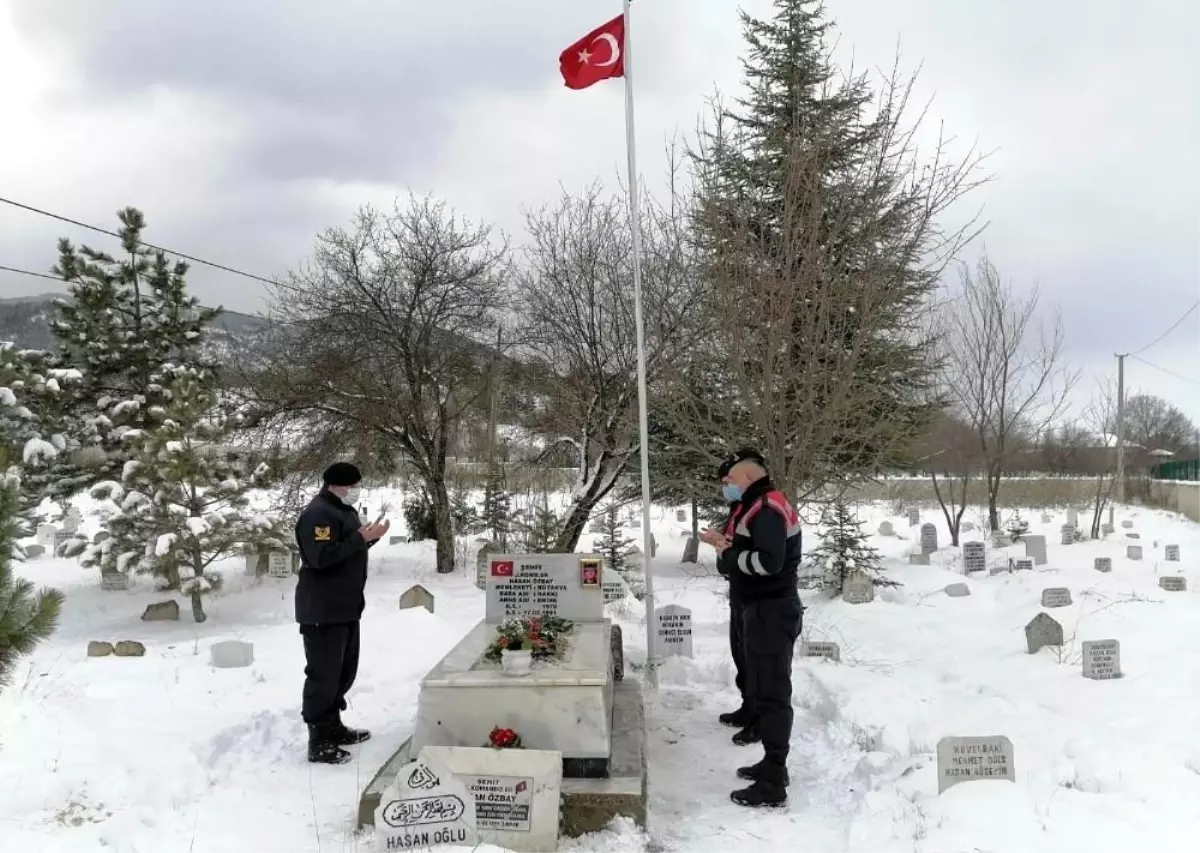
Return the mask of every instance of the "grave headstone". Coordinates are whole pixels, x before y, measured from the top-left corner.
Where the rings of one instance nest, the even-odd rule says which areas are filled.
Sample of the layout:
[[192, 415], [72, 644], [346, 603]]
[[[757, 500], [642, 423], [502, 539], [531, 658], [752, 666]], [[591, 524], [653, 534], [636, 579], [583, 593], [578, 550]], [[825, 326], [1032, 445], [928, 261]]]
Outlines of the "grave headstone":
[[689, 563], [694, 563], [698, 562], [699, 550], [699, 540], [695, 537], [689, 536], [685, 545], [682, 558], [682, 562]]
[[907, 511], [908, 520], [910, 527], [920, 525], [920, 513], [919, 508], [914, 507], [910, 507]]
[[87, 657], [101, 657], [113, 655], [115, 650], [112, 643], [104, 641], [89, 641], [87, 648]]
[[967, 521], [961, 523], [960, 528], [961, 532], [970, 532], [976, 530], [976, 526], [973, 522]]
[[1062, 647], [1063, 643], [1063, 630], [1061, 624], [1046, 613], [1038, 613], [1025, 628], [1028, 653], [1035, 654], [1042, 648], [1046, 646]]
[[950, 597], [962, 597], [971, 595], [969, 586], [966, 583], [958, 582], [947, 585], [944, 589], [945, 594]]
[[36, 542], [48, 550], [52, 550], [54, 546], [55, 538], [60, 531], [56, 525], [50, 524], [42, 524], [37, 527], [36, 534]]
[[838, 644], [833, 642], [812, 642], [802, 641], [799, 645], [799, 655], [802, 657], [815, 657], [828, 659], [836, 662], [840, 662], [840, 648]]
[[853, 572], [844, 579], [842, 597], [845, 602], [853, 604], [871, 603], [874, 599], [874, 585], [871, 579], [861, 572]]
[[141, 618], [144, 621], [178, 621], [180, 617], [180, 610], [179, 603], [174, 600], [166, 601], [147, 605]]
[[24, 551], [27, 559], [36, 559], [42, 557], [45, 553], [46, 550], [44, 546], [40, 544], [32, 544], [25, 546]]
[[1066, 517], [1066, 524], [1073, 528], [1077, 528], [1079, 524], [1079, 515], [1077, 510], [1072, 508], [1067, 510]]
[[880, 523], [878, 531], [881, 536], [894, 536], [895, 534], [894, 528], [891, 521], [886, 520]]
[[1035, 564], [1034, 559], [1027, 557], [1023, 558], [1017, 558], [1014, 562], [1014, 569], [1017, 571], [1033, 571]]
[[967, 573], [981, 572], [986, 570], [986, 552], [984, 543], [979, 541], [971, 541], [963, 544], [962, 548], [964, 568]]
[[938, 548], [937, 541], [937, 529], [935, 525], [928, 523], [921, 525], [920, 532], [920, 545], [922, 552], [927, 554], [936, 552]]
[[1069, 589], [1065, 587], [1045, 588], [1042, 593], [1041, 602], [1041, 607], [1054, 608], [1068, 606], [1072, 604], [1071, 594]]
[[1165, 591], [1180, 592], [1185, 592], [1187, 588], [1186, 578], [1182, 576], [1161, 576], [1159, 579], [1159, 587]]
[[1074, 543], [1075, 539], [1075, 526], [1068, 524], [1061, 526], [1061, 538], [1060, 543], [1063, 545], [1070, 545]]
[[1169, 544], [1165, 546], [1165, 560], [1171, 562], [1178, 562], [1180, 559], [1180, 546], [1177, 544]]
[[1101, 524], [1101, 532], [1102, 536], [1106, 536], [1111, 535], [1115, 532], [1114, 527], [1111, 523], [1106, 522]]
[[1016, 781], [1013, 743], [1006, 736], [985, 736], [981, 737], [945, 737], [938, 741], [936, 751], [939, 794], [960, 783], [983, 780], [1001, 780]]
[[659, 655], [664, 658], [675, 655], [689, 658], [693, 658], [692, 610], [679, 605], [671, 604], [655, 609], [655, 629]]
[[600, 555], [558, 554], [526, 554], [522, 555], [493, 555], [489, 557], [486, 593], [486, 621], [497, 622], [509, 618], [529, 616], [555, 616], [577, 622], [594, 622], [604, 619], [604, 604], [602, 591], [603, 559]]
[[615, 572], [610, 572], [605, 574], [602, 584], [602, 592], [604, 603], [607, 604], [624, 599], [630, 594], [629, 587], [621, 576]]
[[273, 578], [280, 578], [285, 579], [292, 577], [292, 565], [291, 554], [286, 551], [273, 551], [268, 554], [268, 575]]
[[1121, 521], [1121, 527], [1124, 529], [1132, 529], [1134, 525], [1133, 520], [1126, 519]]
[[131, 641], [126, 640], [116, 642], [114, 646], [114, 654], [119, 657], [141, 657], [145, 655], [146, 649], [145, 645], [138, 641]]
[[1008, 535], [1002, 531], [995, 531], [991, 533], [991, 541], [993, 549], [999, 549], [1008, 547], [1014, 544]]
[[1112, 570], [1112, 558], [1108, 557], [1098, 557], [1094, 559], [1094, 570], [1104, 573], [1110, 573]]
[[1125, 533], [1125, 538], [1133, 540], [1140, 540], [1140, 533], [1133, 532]]
[[1035, 565], [1045, 565], [1047, 562], [1047, 549], [1045, 536], [1039, 535], [1024, 536], [1025, 550], [1026, 556], [1033, 559]]
[[214, 642], [210, 647], [210, 665], [215, 668], [242, 668], [251, 666], [254, 661], [253, 643], [234, 640]]
[[1129, 560], [1138, 561], [1142, 560], [1143, 554], [1141, 545], [1127, 545], [1127, 557]]
[[1082, 655], [1083, 659], [1082, 670], [1083, 677], [1098, 680], [1119, 679], [1122, 675], [1120, 664], [1120, 642], [1112, 638], [1107, 640], [1087, 641], [1082, 642]]
[[111, 591], [120, 591], [129, 589], [129, 580], [128, 575], [120, 572], [110, 572], [101, 574], [101, 586], [102, 590]]
[[481, 590], [486, 589], [488, 573], [490, 562], [492, 556], [501, 552], [499, 544], [490, 541], [484, 543], [478, 551], [476, 558], [476, 580], [475, 585]]
[[394, 545], [407, 543], [408, 539], [407, 536], [401, 535], [390, 535], [389, 538], [389, 545]]
[[909, 565], [930, 565], [930, 555], [922, 552], [909, 552]]
[[1049, 513], [1043, 513], [1041, 516], [1041, 522], [1047, 524], [1052, 522], [1053, 518]]
[[1013, 571], [1013, 562], [1010, 558], [1008, 564], [1003, 564], [990, 567], [988, 572], [989, 576], [995, 576], [1002, 573], [1007, 573], [1011, 574]]
[[437, 846], [458, 845], [472, 847], [480, 843], [476, 828], [475, 800], [465, 783], [440, 764], [429, 758], [425, 749], [418, 758], [401, 768], [393, 783], [384, 790], [375, 814], [375, 824], [378, 849], [384, 851], [420, 850]]
[[434, 613], [435, 602], [433, 594], [421, 585], [417, 584], [409, 588], [399, 597], [399, 610], [423, 607], [430, 613]]
[[77, 532], [82, 522], [82, 516], [77, 508], [71, 507], [62, 519], [62, 531], [68, 533], [73, 534]]
[[686, 510], [680, 509], [676, 511], [676, 518], [677, 522], [687, 522], [687, 514]]

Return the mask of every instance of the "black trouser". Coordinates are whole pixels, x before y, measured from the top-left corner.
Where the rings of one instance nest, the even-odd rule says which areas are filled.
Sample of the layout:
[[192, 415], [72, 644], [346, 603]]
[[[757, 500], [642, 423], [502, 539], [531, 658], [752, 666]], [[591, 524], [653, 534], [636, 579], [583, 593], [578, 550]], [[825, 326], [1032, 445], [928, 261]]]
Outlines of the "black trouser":
[[746, 681], [745, 652], [742, 605], [737, 599], [730, 597], [730, 617], [729, 638], [731, 655], [735, 670], [735, 683], [741, 698], [741, 709], [749, 709], [746, 691]]
[[747, 698], [762, 741], [767, 762], [781, 767], [787, 763], [793, 719], [791, 672], [794, 644], [801, 631], [802, 611], [798, 596], [766, 599], [744, 603], [742, 612], [744, 636]]
[[359, 661], [360, 639], [359, 622], [337, 624], [301, 625], [306, 661], [302, 706], [302, 717], [306, 724], [319, 727], [329, 727], [340, 721], [340, 711], [346, 709], [345, 696], [355, 681]]

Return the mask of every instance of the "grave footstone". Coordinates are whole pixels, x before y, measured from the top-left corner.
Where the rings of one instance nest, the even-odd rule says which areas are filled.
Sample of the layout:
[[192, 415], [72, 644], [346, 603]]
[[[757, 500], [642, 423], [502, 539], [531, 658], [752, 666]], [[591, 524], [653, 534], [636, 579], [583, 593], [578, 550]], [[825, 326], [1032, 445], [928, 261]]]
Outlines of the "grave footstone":
[[474, 798], [463, 781], [455, 777], [449, 770], [432, 760], [423, 749], [418, 758], [400, 769], [393, 783], [384, 790], [374, 817], [378, 850], [386, 851], [421, 850], [438, 846], [460, 845], [470, 848], [479, 844]]
[[1061, 624], [1046, 613], [1038, 613], [1025, 628], [1028, 653], [1035, 654], [1042, 648], [1048, 646], [1062, 647], [1063, 643], [1063, 630]]
[[42, 557], [45, 553], [46, 550], [44, 546], [40, 544], [30, 544], [24, 548], [25, 555], [27, 559], [36, 559]]
[[1032, 558], [1035, 565], [1045, 565], [1047, 562], [1047, 549], [1045, 536], [1039, 535], [1024, 536], [1025, 550], [1026, 556]]
[[1124, 529], [1132, 529], [1134, 525], [1133, 520], [1126, 519], [1121, 521], [1121, 527]]
[[1110, 573], [1112, 570], [1112, 558], [1108, 557], [1098, 557], [1094, 559], [1094, 570], [1104, 573]]
[[908, 520], [910, 527], [920, 525], [920, 512], [918, 508], [914, 507], [910, 507], [907, 511]]
[[614, 572], [607, 572], [602, 583], [602, 593], [605, 605], [611, 603], [622, 600], [630, 594], [629, 587], [621, 576]]
[[871, 603], [874, 599], [874, 585], [870, 578], [861, 572], [853, 572], [844, 579], [842, 597], [845, 602], [853, 604]]
[[930, 565], [930, 558], [929, 554], [921, 552], [910, 552], [909, 557], [909, 565]]
[[113, 655], [115, 650], [112, 643], [104, 641], [89, 641], [87, 648], [87, 657], [101, 657]]
[[409, 588], [399, 597], [399, 610], [423, 607], [430, 613], [434, 613], [435, 602], [433, 594], [421, 585], [417, 584]]
[[880, 523], [878, 531], [881, 536], [894, 536], [895, 534], [894, 528], [891, 521], [886, 520]]
[[976, 526], [973, 522], [967, 521], [963, 521], [960, 528], [961, 532], [970, 532], [976, 530]]
[[1127, 545], [1127, 559], [1134, 561], [1141, 561], [1143, 556], [1142, 549], [1140, 545]]
[[1041, 522], [1046, 524], [1051, 523], [1053, 519], [1051, 515], [1047, 513], [1043, 513], [1041, 516]]
[[1016, 781], [1013, 743], [1006, 736], [984, 736], [980, 737], [945, 737], [937, 742], [936, 752], [939, 794], [960, 783], [983, 780], [987, 781], [998, 780]]
[[126, 641], [118, 641], [114, 646], [114, 655], [120, 657], [141, 657], [145, 655], [146, 649], [145, 645], [141, 642], [124, 640]]
[[920, 546], [923, 553], [929, 554], [937, 551], [937, 529], [935, 525], [928, 523], [921, 525], [920, 534]]
[[1125, 533], [1125, 538], [1133, 540], [1140, 540], [1140, 533], [1133, 532]]
[[180, 617], [180, 609], [179, 604], [175, 599], [147, 605], [141, 619], [144, 621], [178, 621]]
[[655, 629], [659, 655], [664, 658], [671, 656], [693, 657], [692, 614], [691, 609], [675, 604], [671, 604], [655, 609]]
[[683, 553], [682, 562], [687, 563], [694, 563], [698, 562], [699, 550], [699, 540], [695, 537], [689, 536], [685, 545]]
[[497, 543], [488, 541], [484, 543], [478, 551], [476, 558], [476, 576], [475, 585], [481, 590], [486, 589], [487, 585], [488, 570], [490, 562], [492, 556], [501, 552], [501, 548]]
[[1068, 606], [1072, 604], [1071, 594], [1069, 589], [1065, 587], [1045, 588], [1042, 593], [1041, 602], [1041, 607], [1054, 608]]
[[1066, 515], [1066, 524], [1073, 528], [1077, 528], [1079, 523], [1079, 515], [1077, 509], [1068, 509]]
[[947, 585], [944, 589], [945, 594], [950, 597], [962, 597], [971, 595], [969, 586], [966, 583], [958, 582]]
[[1180, 592], [1185, 592], [1187, 588], [1186, 578], [1182, 576], [1161, 576], [1159, 579], [1159, 587], [1165, 591]]
[[292, 562], [290, 553], [285, 551], [273, 551], [268, 554], [268, 575], [273, 578], [282, 579], [286, 579], [292, 577]]
[[1119, 641], [1112, 639], [1093, 641], [1083, 641], [1082, 646], [1082, 655], [1083, 659], [1082, 672], [1084, 678], [1103, 680], [1120, 678], [1122, 674], [1120, 664], [1120, 646]]
[[684, 509], [680, 509], [676, 511], [676, 518], [677, 522], [687, 522], [687, 513]]
[[1014, 569], [1017, 571], [1033, 571], [1035, 564], [1034, 559], [1027, 557], [1023, 558], [1017, 558], [1014, 562]]
[[1178, 562], [1180, 559], [1180, 548], [1178, 544], [1169, 544], [1165, 546], [1165, 560], [1171, 562]]
[[964, 564], [964, 568], [967, 573], [982, 572], [986, 570], [986, 551], [984, 543], [979, 541], [971, 541], [963, 544], [962, 551]]
[[129, 589], [129, 580], [128, 575], [120, 572], [111, 572], [109, 573], [103, 573], [101, 579], [101, 586], [102, 590], [111, 591], [121, 591]]
[[1111, 523], [1105, 523], [1101, 524], [1101, 532], [1102, 536], [1106, 536], [1111, 535], [1115, 532], [1114, 527]]
[[840, 648], [838, 644], [833, 642], [812, 642], [802, 641], [799, 645], [799, 657], [814, 657], [828, 659], [836, 662], [840, 662]]
[[253, 643], [235, 640], [214, 642], [210, 647], [210, 665], [215, 668], [242, 668], [251, 666], [254, 662]]
[[1075, 527], [1070, 524], [1066, 524], [1061, 527], [1061, 538], [1060, 543], [1063, 545], [1070, 545], [1074, 543], [1075, 539]]

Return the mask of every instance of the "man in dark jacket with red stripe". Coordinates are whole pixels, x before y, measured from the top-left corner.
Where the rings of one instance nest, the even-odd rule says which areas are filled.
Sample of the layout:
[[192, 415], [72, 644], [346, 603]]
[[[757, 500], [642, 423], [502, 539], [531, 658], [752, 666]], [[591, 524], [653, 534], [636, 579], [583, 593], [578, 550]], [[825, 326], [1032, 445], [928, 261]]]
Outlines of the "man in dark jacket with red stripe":
[[734, 736], [737, 743], [762, 742], [765, 755], [759, 763], [739, 768], [736, 775], [753, 783], [730, 794], [735, 803], [752, 807], [785, 805], [788, 780], [786, 765], [793, 721], [791, 671], [794, 644], [800, 633], [803, 609], [797, 592], [797, 572], [801, 557], [801, 535], [798, 515], [781, 492], [772, 485], [762, 455], [749, 448], [735, 453], [724, 479], [726, 497], [740, 501], [732, 514], [732, 536], [708, 530], [703, 539], [718, 550], [718, 570], [730, 580], [732, 596], [740, 602], [743, 633], [746, 695], [754, 726]]
[[[729, 637], [731, 656], [735, 670], [735, 684], [741, 699], [739, 707], [734, 711], [720, 714], [718, 720], [723, 724], [745, 731], [755, 731], [754, 722], [746, 696], [743, 628], [741, 614], [741, 603], [731, 582], [729, 590], [730, 613]], [[722, 527], [723, 535], [728, 539], [732, 539], [736, 518], [735, 512], [740, 505], [740, 498], [729, 502], [727, 515]], [[718, 479], [724, 481], [733, 465], [733, 458], [722, 463], [718, 470]]]

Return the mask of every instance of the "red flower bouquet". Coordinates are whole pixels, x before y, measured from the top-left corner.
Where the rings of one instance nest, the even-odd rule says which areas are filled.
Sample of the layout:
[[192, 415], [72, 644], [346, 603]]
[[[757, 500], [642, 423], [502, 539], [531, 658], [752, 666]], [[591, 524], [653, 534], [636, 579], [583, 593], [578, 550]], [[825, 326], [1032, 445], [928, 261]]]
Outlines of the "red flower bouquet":
[[521, 736], [514, 730], [509, 728], [494, 727], [489, 736], [489, 746], [496, 749], [517, 748], [522, 748]]

